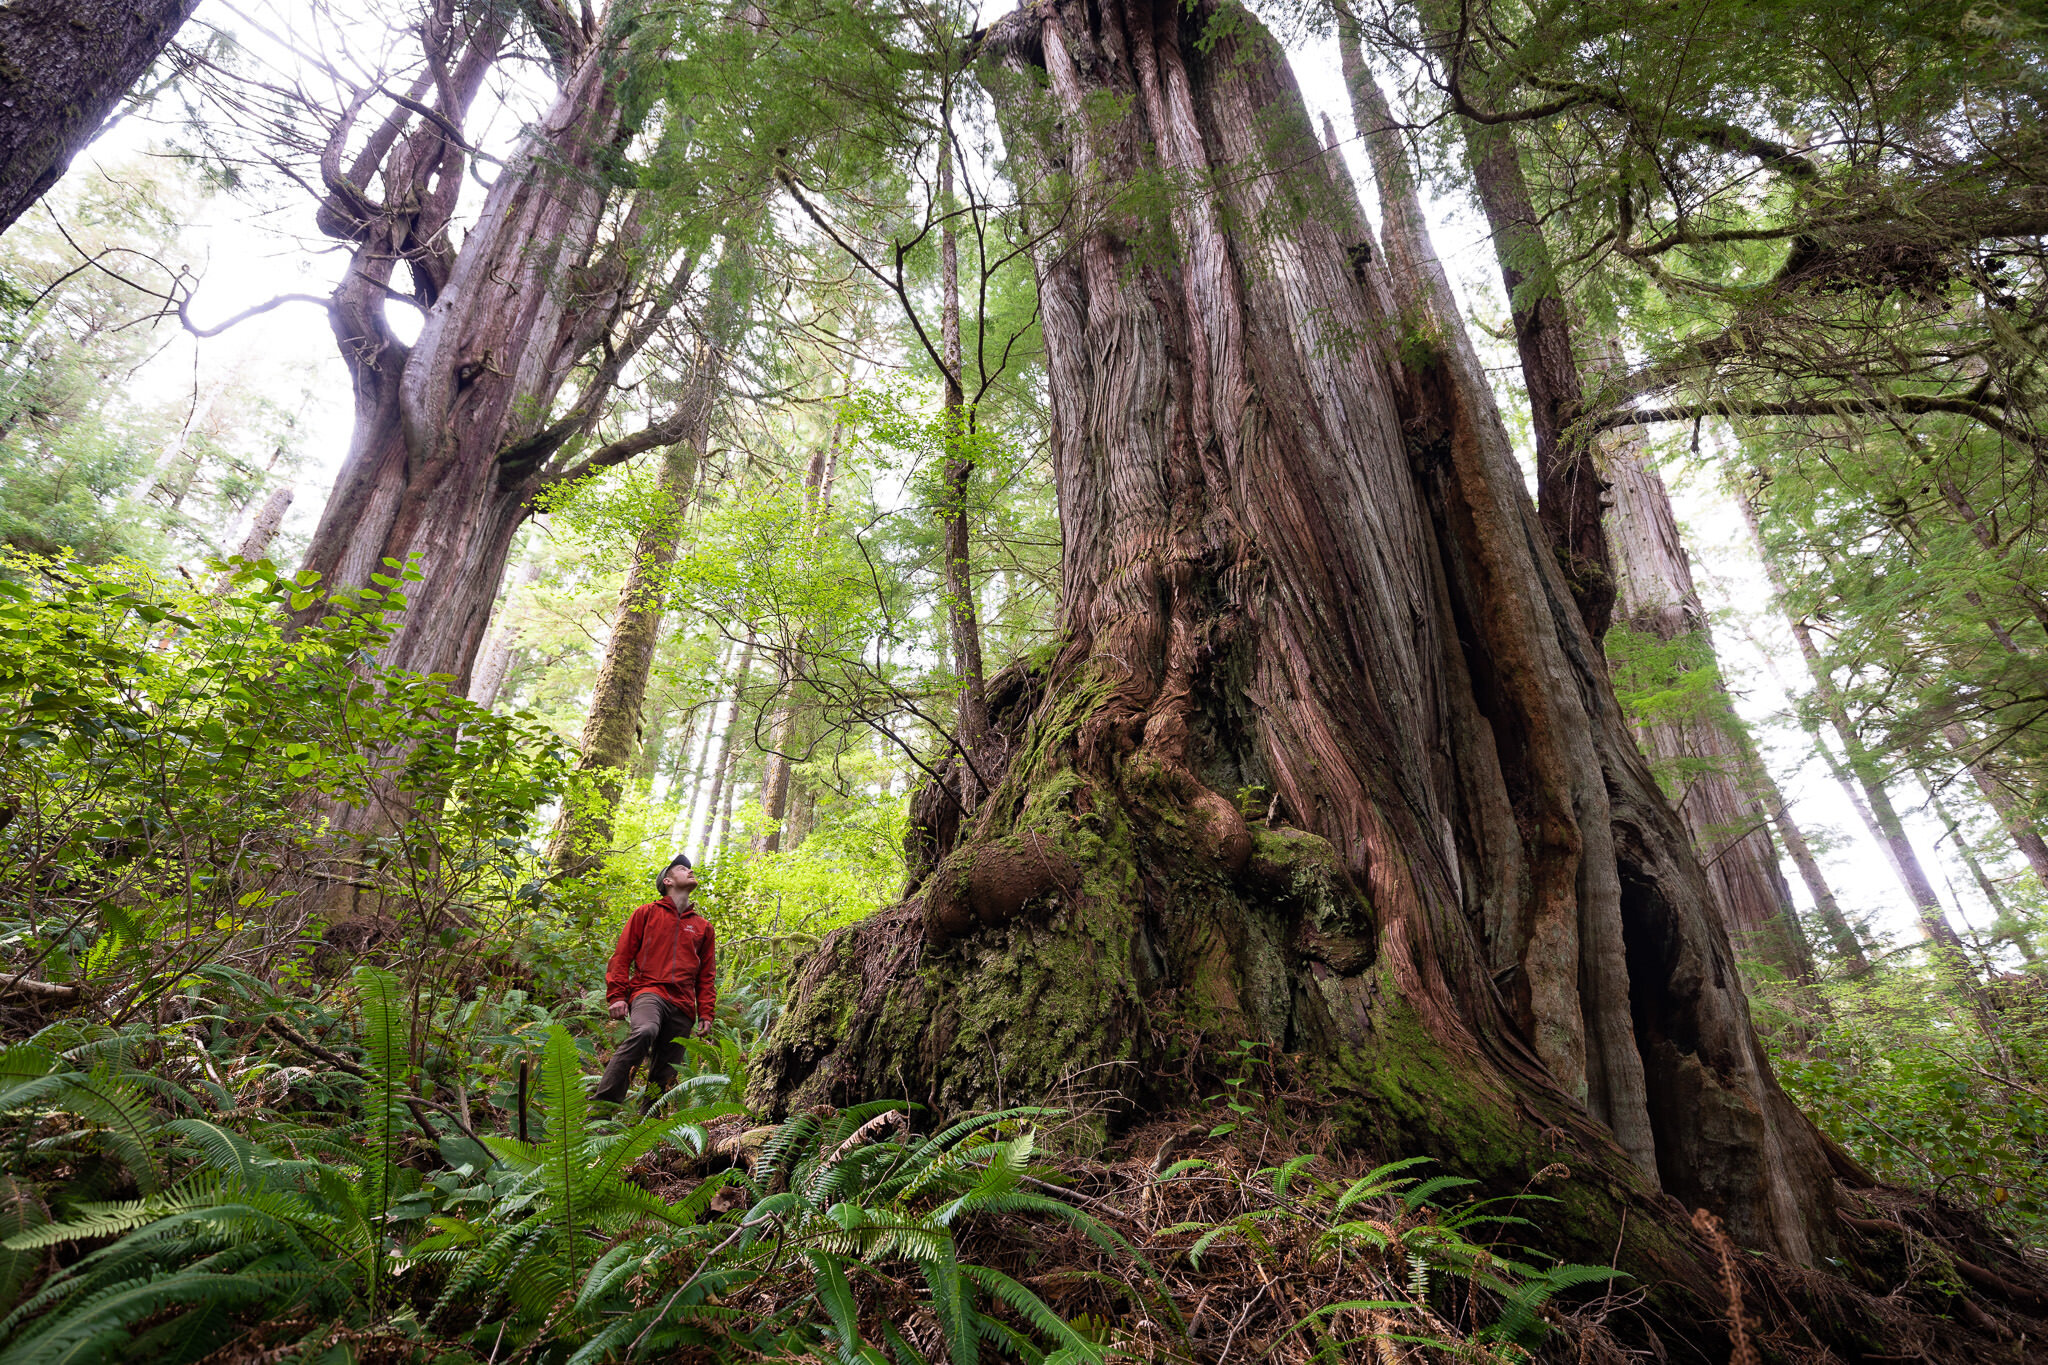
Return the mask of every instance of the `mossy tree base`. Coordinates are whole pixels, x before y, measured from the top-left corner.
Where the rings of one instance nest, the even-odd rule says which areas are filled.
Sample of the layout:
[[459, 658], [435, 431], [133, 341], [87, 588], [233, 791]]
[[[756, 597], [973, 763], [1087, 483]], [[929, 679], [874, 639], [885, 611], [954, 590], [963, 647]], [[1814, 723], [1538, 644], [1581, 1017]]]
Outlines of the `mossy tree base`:
[[[804, 962], [754, 1078], [752, 1099], [768, 1111], [897, 1095], [938, 1112], [1046, 1102], [1079, 1109], [1101, 1134], [1214, 1093], [1218, 1060], [1249, 1039], [1289, 1061], [1335, 1107], [1343, 1139], [1386, 1156], [1430, 1155], [1509, 1194], [1559, 1162], [1573, 1171], [1568, 1205], [1539, 1235], [1566, 1259], [1599, 1260], [1688, 1296], [1706, 1323], [1719, 1264], [1686, 1220], [1704, 1206], [1747, 1248], [1811, 1266], [1841, 1241], [1825, 1144], [1783, 1096], [1756, 1040], [1732, 951], [1687, 838], [1636, 747], [1531, 507], [1489, 388], [1442, 283], [1420, 287], [1420, 226], [1389, 233], [1390, 282], [1344, 181], [1311, 130], [1276, 45], [1242, 9], [1176, 0], [1044, 0], [989, 30], [987, 79], [1011, 149], [1044, 202], [1079, 197], [1038, 260], [1062, 529], [1066, 638], [1056, 659], [991, 680], [989, 726], [972, 755], [977, 802], [934, 788], [914, 802], [913, 883], [902, 905], [830, 937]], [[1163, 166], [1177, 189], [1165, 206], [1141, 195]]]

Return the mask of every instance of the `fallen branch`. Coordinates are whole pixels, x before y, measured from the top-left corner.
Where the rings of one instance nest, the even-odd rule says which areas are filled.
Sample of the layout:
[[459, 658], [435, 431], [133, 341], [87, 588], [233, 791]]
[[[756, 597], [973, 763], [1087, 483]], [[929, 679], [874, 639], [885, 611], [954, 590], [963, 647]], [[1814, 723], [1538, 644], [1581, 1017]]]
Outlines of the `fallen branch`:
[[[274, 1015], [266, 1019], [263, 1029], [350, 1075], [366, 1080], [378, 1079], [369, 1069], [339, 1053], [325, 1047], [293, 1029], [280, 1018]], [[446, 1117], [466, 1136], [489, 1152], [481, 1139], [457, 1111], [449, 1106], [406, 1092], [401, 1097], [425, 1136], [437, 1143], [443, 1135], [432, 1124], [428, 1116], [429, 1111], [439, 1113]]]
[[78, 1001], [82, 995], [81, 988], [75, 985], [63, 985], [20, 977], [0, 982], [0, 994], [23, 994], [57, 1002], [68, 1003]]

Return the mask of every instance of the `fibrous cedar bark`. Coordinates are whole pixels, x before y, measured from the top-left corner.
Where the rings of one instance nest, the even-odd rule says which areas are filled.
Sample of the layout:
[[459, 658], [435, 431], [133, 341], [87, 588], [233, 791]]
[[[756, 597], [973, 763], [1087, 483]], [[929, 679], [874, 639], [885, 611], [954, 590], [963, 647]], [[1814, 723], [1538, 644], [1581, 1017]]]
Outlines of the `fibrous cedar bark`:
[[776, 1109], [891, 1091], [946, 1111], [1085, 1091], [1129, 1113], [1186, 1101], [1204, 1059], [1251, 1038], [1300, 1056], [1339, 1106], [1349, 1136], [1516, 1183], [1566, 1151], [1612, 1193], [1669, 1211], [1656, 1190], [1717, 1210], [1745, 1243], [1808, 1261], [1832, 1245], [1830, 1192], [1820, 1142], [1771, 1077], [1700, 867], [1638, 751], [1540, 526], [1413, 204], [1390, 205], [1389, 276], [1329, 172], [1276, 44], [1244, 11], [1168, 0], [1048, 0], [993, 25], [985, 40], [988, 84], [1030, 199], [1067, 225], [1037, 256], [1064, 555], [1064, 646], [1053, 660], [990, 681], [992, 724], [1018, 736], [986, 802], [923, 862], [905, 904], [828, 938], [804, 964], [755, 1077], [755, 1099]]
[[1467, 123], [1466, 140], [1476, 191], [1492, 233], [1492, 242], [1506, 288], [1535, 439], [1539, 518], [1559, 559], [1592, 639], [1600, 641], [1610, 620], [1616, 591], [1602, 514], [1604, 491], [1593, 452], [1578, 361], [1553, 258], [1530, 194], [1512, 127]]
[[[541, 487], [675, 443], [687, 430], [691, 413], [680, 409], [603, 446], [585, 444], [609, 403], [622, 371], [655, 335], [683, 281], [641, 292], [641, 278], [668, 258], [651, 239], [644, 209], [617, 210], [618, 158], [634, 127], [626, 103], [626, 56], [639, 6], [619, 4], [579, 20], [558, 7], [532, 8], [559, 82], [553, 101], [505, 163], [459, 243], [453, 220], [471, 154], [460, 133], [470, 106], [508, 43], [509, 8], [436, 1], [419, 27], [427, 71], [411, 95], [394, 103], [388, 90], [365, 89], [334, 127], [323, 161], [319, 225], [353, 250], [351, 265], [329, 304], [331, 324], [353, 385], [352, 441], [304, 561], [330, 585], [356, 588], [412, 559], [419, 573], [384, 662], [424, 674], [447, 674], [464, 690], [499, 587], [512, 539]], [[419, 337], [407, 346], [384, 317], [401, 261], [410, 272], [410, 298], [426, 313]], [[580, 368], [582, 386], [563, 396]]]
[[97, 134], [118, 101], [139, 81], [193, 11], [198, 0], [19, 0], [0, 7], [0, 231], [4, 231], [59, 180], [75, 155]]

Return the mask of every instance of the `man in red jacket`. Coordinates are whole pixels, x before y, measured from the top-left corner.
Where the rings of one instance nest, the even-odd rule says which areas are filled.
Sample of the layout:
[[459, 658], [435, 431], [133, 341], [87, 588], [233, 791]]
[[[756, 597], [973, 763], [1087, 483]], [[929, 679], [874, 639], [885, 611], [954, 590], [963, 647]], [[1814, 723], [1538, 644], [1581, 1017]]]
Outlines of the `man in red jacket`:
[[676, 1064], [682, 1054], [681, 1042], [698, 1024], [711, 1022], [716, 1002], [714, 929], [690, 901], [690, 893], [698, 884], [687, 858], [679, 855], [655, 879], [661, 898], [637, 908], [626, 921], [606, 974], [607, 1002], [612, 1019], [631, 1019], [630, 1034], [611, 1059], [592, 1098], [623, 1102], [638, 1062], [653, 1053], [649, 1077], [658, 1094], [673, 1083]]

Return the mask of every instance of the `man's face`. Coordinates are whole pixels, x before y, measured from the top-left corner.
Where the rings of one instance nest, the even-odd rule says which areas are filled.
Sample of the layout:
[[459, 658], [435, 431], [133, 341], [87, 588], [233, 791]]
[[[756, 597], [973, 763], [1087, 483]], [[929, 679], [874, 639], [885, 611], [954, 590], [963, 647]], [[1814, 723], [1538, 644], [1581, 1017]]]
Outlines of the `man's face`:
[[669, 869], [665, 875], [664, 884], [673, 896], [676, 892], [686, 896], [697, 887], [698, 881], [693, 871], [680, 865]]

